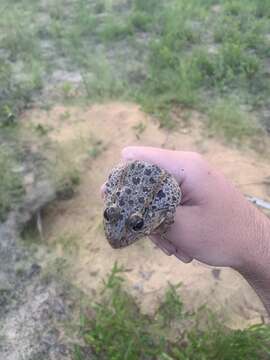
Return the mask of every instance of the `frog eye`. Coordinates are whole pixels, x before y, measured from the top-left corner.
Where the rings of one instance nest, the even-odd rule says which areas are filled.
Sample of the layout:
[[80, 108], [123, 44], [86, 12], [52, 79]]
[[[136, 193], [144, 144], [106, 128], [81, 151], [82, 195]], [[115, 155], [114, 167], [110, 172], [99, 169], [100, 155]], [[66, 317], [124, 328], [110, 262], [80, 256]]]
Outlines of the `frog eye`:
[[129, 221], [129, 226], [132, 230], [137, 231], [141, 230], [144, 224], [144, 221], [142, 217], [138, 214], [134, 214], [130, 216]]
[[109, 222], [117, 222], [119, 220], [120, 216], [120, 210], [119, 208], [115, 206], [112, 206], [105, 209], [103, 215], [105, 220]]

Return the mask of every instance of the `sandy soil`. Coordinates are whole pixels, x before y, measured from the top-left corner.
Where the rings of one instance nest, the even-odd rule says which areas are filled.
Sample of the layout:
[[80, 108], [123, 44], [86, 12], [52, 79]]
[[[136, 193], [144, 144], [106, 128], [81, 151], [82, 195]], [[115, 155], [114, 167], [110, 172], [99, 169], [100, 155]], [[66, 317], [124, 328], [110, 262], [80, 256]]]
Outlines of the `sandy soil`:
[[[167, 257], [147, 239], [140, 241], [126, 249], [113, 250], [105, 240], [102, 228], [102, 201], [100, 197], [100, 187], [112, 166], [119, 162], [121, 149], [126, 145], [139, 144], [183, 150], [193, 150], [201, 152], [213, 165], [221, 170], [243, 193], [270, 200], [270, 191], [265, 182], [270, 173], [269, 160], [257, 155], [249, 149], [241, 150], [225, 146], [217, 140], [208, 138], [203, 135], [203, 122], [198, 113], [192, 113], [190, 124], [186, 127], [179, 111], [178, 118], [179, 126], [177, 131], [171, 133], [159, 128], [155, 120], [146, 115], [134, 104], [112, 103], [83, 108], [73, 107], [55, 107], [49, 111], [36, 110], [25, 114], [25, 118], [35, 124], [41, 124], [51, 127], [48, 137], [61, 145], [70, 159], [82, 165], [83, 171], [82, 180], [75, 197], [70, 200], [55, 203], [46, 210], [43, 220], [46, 241], [50, 244], [58, 245], [53, 247], [59, 256], [64, 256], [66, 249], [59, 239], [64, 237], [71, 238], [76, 242], [76, 250], [69, 253], [69, 267], [67, 275], [72, 282], [91, 295], [94, 295], [101, 284], [101, 280], [110, 270], [116, 260], [128, 270], [125, 275], [129, 289], [135, 296], [144, 312], [152, 313], [156, 308], [168, 282], [175, 283], [182, 282], [181, 295], [188, 308], [206, 304], [220, 313], [228, 324], [233, 327], [241, 327], [258, 322], [265, 313], [259, 300], [245, 281], [236, 273], [229, 269], [214, 269], [198, 263], [183, 264], [173, 257]], [[87, 155], [94, 139], [101, 140], [105, 150], [95, 159]], [[139, 124], [145, 125], [145, 129], [140, 135], [135, 127]]]

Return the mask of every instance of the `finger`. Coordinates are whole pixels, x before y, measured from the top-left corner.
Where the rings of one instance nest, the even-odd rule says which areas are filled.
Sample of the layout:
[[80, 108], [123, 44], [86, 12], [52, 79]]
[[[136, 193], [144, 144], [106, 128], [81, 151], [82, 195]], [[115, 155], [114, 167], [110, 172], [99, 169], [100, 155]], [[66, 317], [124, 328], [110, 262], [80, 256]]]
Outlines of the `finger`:
[[[128, 160], [141, 160], [153, 163], [165, 169], [173, 175], [180, 184], [183, 181], [185, 176], [186, 167], [188, 164], [185, 158], [185, 152], [179, 152], [171, 150], [168, 150], [150, 147], [127, 147], [123, 149], [122, 154], [123, 159]], [[183, 155], [182, 160], [179, 154]]]
[[180, 260], [185, 263], [189, 263], [193, 261], [193, 258], [180, 251], [177, 248], [176, 251], [173, 255]]
[[155, 235], [151, 235], [150, 238], [154, 244], [166, 254], [166, 255], [171, 256], [173, 254], [174, 250], [174, 248], [170, 247], [169, 246], [164, 244], [160, 241], [159, 237]]
[[169, 256], [173, 255], [177, 257], [180, 260], [185, 263], [189, 263], [194, 259], [183, 252], [181, 251], [177, 248], [170, 242], [160, 238], [160, 236], [156, 235], [151, 235], [150, 238], [163, 252]]

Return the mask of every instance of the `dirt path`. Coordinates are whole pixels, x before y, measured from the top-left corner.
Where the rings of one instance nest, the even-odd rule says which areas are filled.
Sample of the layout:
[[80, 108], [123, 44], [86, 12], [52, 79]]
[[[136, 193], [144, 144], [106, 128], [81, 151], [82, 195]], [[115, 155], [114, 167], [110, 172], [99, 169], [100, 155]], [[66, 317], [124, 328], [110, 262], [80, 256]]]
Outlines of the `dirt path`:
[[[82, 180], [75, 197], [68, 201], [57, 202], [47, 209], [43, 217], [46, 242], [53, 244], [59, 257], [63, 256], [69, 248], [69, 267], [66, 271], [69, 279], [89, 294], [94, 294], [101, 283], [101, 279], [108, 273], [116, 260], [129, 270], [126, 275], [128, 286], [137, 299], [144, 311], [150, 313], [154, 311], [169, 281], [173, 283], [182, 283], [181, 295], [188, 307], [198, 306], [205, 303], [220, 312], [231, 327], [241, 327], [259, 321], [264, 312], [259, 300], [250, 288], [238, 274], [228, 269], [213, 269], [195, 262], [188, 265], [182, 264], [173, 257], [168, 258], [147, 239], [143, 240], [124, 250], [112, 250], [104, 238], [102, 227], [102, 203], [99, 189], [111, 167], [119, 161], [121, 149], [126, 145], [139, 144], [185, 150], [194, 150], [203, 153], [210, 162], [225, 173], [243, 193], [270, 200], [270, 190], [264, 182], [270, 174], [269, 161], [258, 156], [249, 150], [242, 151], [230, 148], [213, 139], [203, 137], [201, 122], [197, 121], [198, 114], [194, 113], [191, 118], [191, 124], [186, 128], [180, 114], [179, 129], [171, 134], [159, 128], [157, 123], [140, 111], [138, 106], [132, 104], [113, 103], [105, 105], [98, 105], [86, 108], [65, 107], [55, 107], [49, 112], [37, 110], [25, 115], [26, 119], [36, 124], [42, 124], [50, 127], [49, 137], [60, 144], [71, 159], [78, 163], [83, 163], [83, 171]], [[98, 156], [95, 147], [99, 140], [102, 150]], [[76, 245], [68, 246], [72, 240]]]

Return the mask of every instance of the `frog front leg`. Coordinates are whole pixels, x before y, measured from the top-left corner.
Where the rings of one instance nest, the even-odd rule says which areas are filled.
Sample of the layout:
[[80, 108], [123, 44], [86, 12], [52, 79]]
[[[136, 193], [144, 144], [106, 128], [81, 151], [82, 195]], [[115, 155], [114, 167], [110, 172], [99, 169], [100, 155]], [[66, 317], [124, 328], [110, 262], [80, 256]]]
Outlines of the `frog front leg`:
[[153, 235], [159, 235], [161, 239], [157, 244], [168, 256], [170, 256], [177, 253], [177, 249], [168, 239], [166, 235], [167, 232], [170, 227], [174, 222], [175, 208], [167, 210], [163, 221], [153, 233]]

